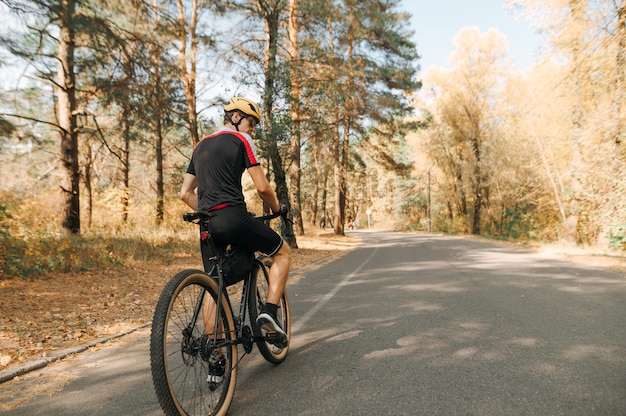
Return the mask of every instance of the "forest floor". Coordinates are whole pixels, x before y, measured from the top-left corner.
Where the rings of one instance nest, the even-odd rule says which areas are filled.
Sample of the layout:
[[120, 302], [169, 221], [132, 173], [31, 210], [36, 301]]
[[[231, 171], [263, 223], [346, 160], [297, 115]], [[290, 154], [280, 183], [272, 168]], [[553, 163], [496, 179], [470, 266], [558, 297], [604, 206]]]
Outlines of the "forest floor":
[[[44, 358], [57, 351], [83, 344], [132, 329], [150, 322], [161, 289], [174, 274], [187, 268], [202, 269], [201, 259], [194, 253], [180, 256], [168, 264], [138, 262], [104, 270], [75, 273], [48, 274], [35, 278], [2, 280], [0, 287], [0, 371], [6, 370], [36, 358]], [[304, 273], [336, 259], [359, 245], [358, 233], [342, 237], [328, 233], [310, 237], [298, 237], [299, 249], [293, 251], [290, 283], [297, 281]], [[540, 248], [547, 255], [565, 260], [620, 271], [626, 280], [626, 257], [556, 246]]]

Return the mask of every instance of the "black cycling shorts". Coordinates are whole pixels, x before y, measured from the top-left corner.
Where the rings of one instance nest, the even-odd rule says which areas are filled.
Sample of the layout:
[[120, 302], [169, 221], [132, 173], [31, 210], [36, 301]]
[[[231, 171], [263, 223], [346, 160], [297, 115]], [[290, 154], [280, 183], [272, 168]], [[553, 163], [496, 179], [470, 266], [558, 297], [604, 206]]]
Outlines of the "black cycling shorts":
[[230, 244], [236, 247], [248, 248], [272, 256], [278, 252], [282, 246], [283, 242], [282, 238], [276, 232], [263, 222], [254, 218], [245, 208], [233, 206], [229, 206], [211, 212], [213, 215], [210, 222], [211, 230], [210, 228], [211, 235], [215, 244], [223, 246]]

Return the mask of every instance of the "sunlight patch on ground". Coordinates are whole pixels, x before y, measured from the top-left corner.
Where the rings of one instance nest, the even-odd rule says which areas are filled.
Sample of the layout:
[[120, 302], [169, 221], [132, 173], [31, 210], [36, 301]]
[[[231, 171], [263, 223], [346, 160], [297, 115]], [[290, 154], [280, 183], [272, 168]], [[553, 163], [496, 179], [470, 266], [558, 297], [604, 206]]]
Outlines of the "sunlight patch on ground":
[[539, 341], [537, 339], [533, 338], [514, 338], [508, 342], [508, 344], [513, 346], [530, 347], [534, 347], [539, 345]]
[[407, 309], [415, 312], [419, 312], [421, 311], [426, 312], [442, 310], [443, 306], [440, 304], [431, 303], [422, 301], [416, 301], [410, 304], [401, 305], [399, 308]]
[[471, 358], [475, 356], [480, 352], [478, 348], [473, 347], [469, 347], [467, 348], [461, 349], [453, 353], [453, 357], [456, 358], [460, 358], [464, 359]]
[[454, 293], [467, 290], [459, 287], [454, 283], [438, 283], [440, 284], [433, 283], [429, 284], [423, 283], [425, 284], [410, 284], [399, 286], [392, 286], [388, 287], [392, 290], [417, 291], [427, 291], [443, 293]]
[[52, 395], [57, 392], [62, 390], [68, 383], [77, 378], [77, 376], [68, 371], [64, 371], [62, 367], [67, 365], [67, 361], [63, 363], [57, 363], [49, 365], [45, 369], [33, 371], [25, 375], [16, 377], [12, 380], [2, 384], [0, 391], [0, 412], [11, 410], [27, 402], [33, 398], [42, 395]]
[[355, 331], [350, 331], [330, 338], [325, 341], [327, 342], [336, 342], [358, 337], [363, 331], [361, 330], [353, 330]]
[[564, 357], [572, 361], [580, 361], [591, 358], [597, 358], [610, 357], [615, 355], [615, 348], [610, 348], [593, 345], [578, 345], [570, 348], [563, 353]]
[[357, 247], [362, 242], [360, 237], [351, 235], [347, 236], [339, 236], [332, 233], [325, 232], [321, 233], [310, 232], [309, 235], [301, 236], [297, 236], [297, 243], [299, 248], [307, 249], [328, 250], [351, 250]]
[[363, 358], [367, 360], [372, 359], [388, 358], [392, 357], [412, 355], [413, 354], [420, 349], [419, 340], [418, 336], [411, 336], [407, 337], [404, 337], [397, 340], [397, 344], [400, 348], [389, 348], [381, 350], [373, 351], [371, 353], [365, 354]]

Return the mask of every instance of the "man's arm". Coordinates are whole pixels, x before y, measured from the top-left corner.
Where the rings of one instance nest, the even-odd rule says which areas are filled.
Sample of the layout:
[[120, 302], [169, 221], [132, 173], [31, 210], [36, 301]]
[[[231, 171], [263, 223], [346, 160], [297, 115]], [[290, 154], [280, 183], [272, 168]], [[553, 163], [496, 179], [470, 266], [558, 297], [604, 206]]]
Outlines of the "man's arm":
[[182, 186], [181, 185], [180, 197], [188, 206], [195, 210], [199, 209], [198, 208], [198, 196], [196, 191], [197, 187], [197, 183], [196, 176], [192, 175], [186, 172], [185, 174]]
[[271, 208], [273, 212], [277, 212], [281, 209], [276, 195], [270, 184], [267, 179], [263, 170], [260, 165], [256, 165], [247, 169], [255, 185], [257, 192], [263, 201]]

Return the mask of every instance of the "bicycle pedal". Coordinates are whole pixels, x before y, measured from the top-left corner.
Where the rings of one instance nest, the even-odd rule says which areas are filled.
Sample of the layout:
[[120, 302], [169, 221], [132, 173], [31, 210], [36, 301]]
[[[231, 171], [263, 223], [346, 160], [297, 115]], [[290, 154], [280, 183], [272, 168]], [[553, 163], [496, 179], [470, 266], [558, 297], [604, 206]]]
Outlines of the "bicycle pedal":
[[265, 337], [266, 342], [281, 348], [284, 348], [288, 346], [288, 340], [286, 336], [279, 335], [279, 334], [275, 332], [273, 333], [267, 333]]

